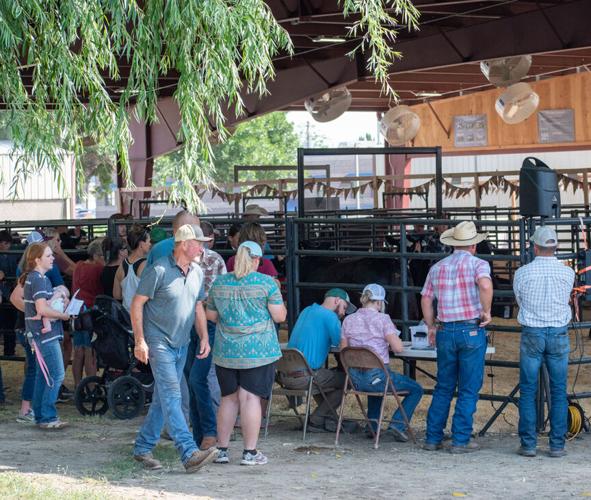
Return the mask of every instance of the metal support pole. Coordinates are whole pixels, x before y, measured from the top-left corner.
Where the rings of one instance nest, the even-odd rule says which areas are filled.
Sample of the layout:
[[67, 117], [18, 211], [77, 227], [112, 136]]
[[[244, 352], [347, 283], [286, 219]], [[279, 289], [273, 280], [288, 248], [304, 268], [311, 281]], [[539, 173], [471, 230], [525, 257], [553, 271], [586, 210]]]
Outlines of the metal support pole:
[[[234, 202], [234, 208], [235, 216], [238, 217], [240, 212], [240, 202], [238, 198], [236, 198]], [[237, 165], [234, 165], [234, 183], [238, 183], [239, 181], [239, 169]]]
[[[298, 318], [300, 311], [300, 289], [295, 286], [300, 280], [300, 267], [299, 256], [297, 252], [299, 248], [299, 234], [300, 228], [296, 227], [296, 224], [302, 224], [294, 220], [293, 239], [293, 248], [294, 254], [293, 265], [294, 295], [294, 318]], [[295, 325], [295, 319], [294, 322]]]
[[288, 336], [290, 335], [297, 318], [295, 313], [296, 307], [295, 303], [294, 270], [294, 265], [297, 258], [294, 251], [294, 222], [292, 218], [286, 218], [286, 267], [287, 289], [288, 331]]
[[[535, 231], [535, 225], [533, 217], [528, 217], [527, 222], [527, 232], [528, 236], [527, 240], [523, 241], [523, 249], [527, 248], [527, 242], [533, 235]], [[533, 245], [530, 245], [527, 254], [527, 258], [526, 263], [531, 262], [535, 257], [533, 252], [534, 250]]]
[[[406, 254], [407, 250], [407, 242], [406, 227], [403, 222], [400, 226], [400, 257], [399, 261], [400, 267], [400, 281], [401, 289], [400, 293], [402, 322], [401, 329], [401, 338], [406, 341], [410, 340], [408, 325], [408, 306], [406, 289], [408, 285], [407, 260]], [[405, 376], [409, 377], [416, 378], [416, 363], [412, 366], [406, 362], [403, 367]], [[414, 292], [410, 292], [414, 295]]]
[[442, 155], [441, 146], [436, 147], [435, 164], [435, 190], [436, 214], [437, 218], [442, 218], [443, 210], [443, 185], [442, 162]]
[[115, 222], [115, 219], [113, 219], [109, 218], [107, 224], [107, 237], [112, 238], [116, 238], [114, 237], [118, 236], [117, 230]]
[[408, 306], [406, 289], [408, 286], [408, 277], [407, 266], [408, 262], [407, 255], [407, 242], [406, 227], [404, 223], [400, 225], [400, 268], [401, 286], [402, 288], [400, 293], [401, 297], [401, 310], [402, 320], [405, 322], [402, 326], [402, 339], [406, 341], [410, 340], [407, 321], [408, 321]]
[[305, 173], [304, 166], [304, 151], [302, 148], [298, 148], [297, 153], [297, 185], [298, 207], [298, 217], [301, 218], [305, 216], [304, 193], [304, 177]]
[[526, 229], [526, 222], [525, 218], [521, 218], [519, 222], [519, 247], [520, 261], [520, 265], [525, 265], [527, 261], [526, 242], [527, 242]]

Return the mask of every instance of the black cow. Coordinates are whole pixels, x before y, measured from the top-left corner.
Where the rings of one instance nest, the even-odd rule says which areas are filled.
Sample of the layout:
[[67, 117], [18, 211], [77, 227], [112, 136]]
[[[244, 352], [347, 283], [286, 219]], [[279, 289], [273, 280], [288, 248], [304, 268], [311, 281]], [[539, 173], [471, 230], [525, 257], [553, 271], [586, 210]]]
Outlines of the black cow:
[[[383, 286], [401, 286], [399, 261], [391, 259], [374, 258], [368, 257], [337, 260], [333, 258], [321, 257], [306, 257], [300, 259], [300, 282], [337, 283], [348, 283], [364, 285], [371, 283], [377, 283]], [[300, 303], [301, 309], [315, 302], [321, 303], [327, 287], [319, 289], [300, 289]], [[402, 294], [399, 292], [387, 291], [388, 313], [392, 318], [402, 319], [401, 306]], [[406, 296], [409, 319], [418, 319], [418, 307], [414, 293], [408, 292]], [[352, 302], [359, 307], [360, 290], [347, 290]], [[412, 279], [409, 272], [408, 276], [409, 286], [412, 286]]]

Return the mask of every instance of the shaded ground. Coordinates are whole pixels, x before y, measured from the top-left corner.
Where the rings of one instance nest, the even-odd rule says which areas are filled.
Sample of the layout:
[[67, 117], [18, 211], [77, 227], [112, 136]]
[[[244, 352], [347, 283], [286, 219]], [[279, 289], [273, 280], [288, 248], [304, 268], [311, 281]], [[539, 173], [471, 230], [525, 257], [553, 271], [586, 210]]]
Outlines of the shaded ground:
[[534, 459], [525, 459], [516, 455], [517, 438], [509, 434], [493, 434], [480, 440], [484, 450], [470, 456], [455, 456], [444, 451], [427, 453], [410, 444], [399, 444], [385, 437], [378, 451], [373, 450], [370, 441], [360, 435], [345, 435], [340, 447], [335, 450], [332, 434], [312, 435], [304, 445], [300, 440], [301, 434], [290, 430], [291, 422], [275, 426], [261, 446], [271, 460], [265, 467], [241, 467], [235, 462], [241, 447], [240, 441], [231, 444], [233, 463], [226, 465], [213, 465], [194, 475], [185, 475], [170, 442], [158, 447], [157, 454], [168, 465], [163, 473], [145, 473], [130, 459], [131, 443], [141, 418], [128, 422], [108, 420], [75, 421], [71, 428], [60, 433], [48, 434], [34, 428], [11, 422], [2, 421], [2, 440], [0, 444], [0, 496], [5, 498], [12, 494], [20, 498], [53, 498], [47, 491], [55, 492], [55, 498], [140, 498], [195, 496], [222, 498], [344, 498], [362, 497], [385, 498], [435, 498], [465, 495], [474, 498], [563, 498], [591, 494], [588, 459], [588, 436], [569, 443], [569, 456], [559, 460], [549, 458], [542, 453]]
[[[17, 406], [0, 407], [0, 498], [36, 498], [53, 499], [214, 497], [219, 498], [432, 498], [450, 497], [491, 498], [559, 498], [591, 496], [591, 478], [589, 462], [589, 435], [583, 435], [568, 444], [569, 455], [561, 460], [545, 456], [546, 438], [540, 438], [540, 452], [536, 458], [526, 459], [514, 454], [519, 442], [516, 436], [517, 412], [512, 406], [497, 421], [488, 435], [479, 440], [484, 450], [468, 456], [454, 456], [444, 451], [428, 453], [411, 444], [396, 443], [386, 436], [377, 452], [363, 435], [344, 435], [339, 449], [334, 449], [334, 434], [311, 434], [304, 445], [294, 419], [274, 418], [268, 439], [259, 444], [271, 461], [267, 466], [248, 468], [236, 464], [241, 448], [241, 441], [231, 443], [231, 465], [213, 465], [194, 475], [185, 475], [171, 443], [164, 442], [155, 453], [167, 466], [162, 473], [145, 473], [130, 458], [133, 439], [143, 417], [130, 421], [122, 421], [109, 418], [81, 418], [71, 403], [59, 406], [61, 416], [72, 423], [71, 427], [59, 433], [49, 433], [15, 422]], [[489, 393], [492, 381], [495, 394], [507, 393], [518, 379], [516, 369], [495, 369], [492, 377], [486, 377], [484, 390]], [[497, 359], [518, 359], [517, 335], [496, 334]], [[2, 363], [5, 382], [11, 389], [7, 397], [17, 400], [22, 366], [14, 363]], [[413, 421], [422, 438], [426, 411], [431, 398], [427, 396], [421, 404]], [[576, 391], [588, 390], [591, 380], [591, 370], [584, 366], [577, 375]], [[476, 421], [477, 431], [493, 412], [490, 402], [481, 401]], [[284, 403], [280, 401], [273, 406], [275, 411], [284, 412]], [[424, 376], [419, 379], [427, 388], [433, 384]], [[356, 410], [348, 403], [346, 413], [355, 416]], [[571, 385], [576, 375], [576, 368], [571, 368]], [[582, 401], [586, 411], [591, 410], [587, 402]], [[433, 364], [424, 364], [425, 368], [434, 368]]]

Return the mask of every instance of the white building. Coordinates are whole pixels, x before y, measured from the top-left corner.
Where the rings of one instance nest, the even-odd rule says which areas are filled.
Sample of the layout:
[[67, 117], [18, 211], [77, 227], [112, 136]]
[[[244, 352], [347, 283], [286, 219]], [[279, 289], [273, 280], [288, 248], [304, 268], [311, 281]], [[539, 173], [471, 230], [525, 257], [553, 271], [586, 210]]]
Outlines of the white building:
[[13, 152], [13, 142], [0, 139], [0, 218], [3, 220], [30, 221], [74, 218], [74, 199], [72, 195], [75, 189], [75, 162], [72, 156], [67, 156], [62, 169], [63, 186], [60, 186], [50, 171], [46, 169], [33, 173], [21, 184], [16, 189], [16, 199], [12, 196], [13, 192], [12, 186], [16, 176], [18, 153]]
[[[538, 158], [551, 168], [557, 170], [572, 169], [574, 178], [576, 172], [586, 168], [591, 168], [591, 151], [566, 151], [562, 152], [541, 152], [488, 155], [444, 156], [442, 162], [444, 178], [458, 187], [469, 187], [474, 184], [474, 172], [498, 172], [501, 176], [504, 172], [513, 171], [519, 171], [525, 158], [531, 156]], [[414, 186], [422, 184], [435, 174], [435, 163], [433, 158], [416, 158], [411, 161], [411, 174], [424, 174], [426, 179], [412, 179], [409, 185]], [[511, 207], [511, 193], [497, 192], [483, 194], [481, 201], [481, 206], [506, 208]], [[468, 196], [461, 198], [443, 198], [443, 207], [474, 207], [476, 202], [474, 192]], [[567, 191], [561, 190], [561, 205], [583, 204], [583, 192], [580, 188], [574, 193], [570, 187]], [[424, 208], [424, 201], [418, 197], [413, 197], [410, 203], [410, 208]], [[429, 193], [429, 204], [432, 208], [435, 203], [435, 190], [432, 186]], [[490, 176], [480, 175], [479, 180], [480, 185], [491, 177]], [[509, 179], [518, 181], [518, 175], [512, 175]], [[516, 205], [519, 206], [519, 198]]]

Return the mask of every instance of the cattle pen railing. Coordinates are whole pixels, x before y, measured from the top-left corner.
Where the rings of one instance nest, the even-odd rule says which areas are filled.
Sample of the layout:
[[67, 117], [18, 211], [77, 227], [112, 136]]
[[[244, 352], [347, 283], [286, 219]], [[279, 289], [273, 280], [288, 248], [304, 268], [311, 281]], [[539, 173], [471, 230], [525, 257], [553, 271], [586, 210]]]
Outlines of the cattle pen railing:
[[[334, 287], [339, 287], [351, 290], [361, 290], [365, 284], [359, 283], [320, 282], [302, 281], [300, 277], [301, 257], [326, 257], [338, 259], [363, 257], [367, 258], [386, 259], [398, 263], [400, 271], [400, 284], [385, 286], [386, 290], [395, 292], [401, 297], [401, 318], [392, 318], [402, 326], [403, 338], [408, 339], [408, 326], [415, 325], [419, 322], [408, 317], [408, 300], [410, 296], [420, 292], [421, 288], [415, 285], [409, 280], [408, 265], [410, 260], [422, 260], [433, 261], [445, 257], [446, 253], [416, 253], [407, 250], [409, 231], [407, 226], [422, 225], [453, 227], [458, 221], [446, 219], [426, 219], [422, 218], [396, 219], [380, 219], [376, 218], [348, 219], [347, 224], [351, 226], [381, 226], [390, 228], [390, 232], [399, 238], [398, 251], [390, 251], [385, 248], [371, 251], [365, 250], [319, 250], [302, 248], [303, 237], [313, 240], [312, 235], [313, 231], [308, 231], [307, 226], [321, 227], [326, 226], [337, 232], [342, 220], [337, 218], [332, 219], [288, 218], [286, 229], [287, 289], [289, 312], [288, 316], [290, 332], [301, 309], [301, 291], [307, 289], [328, 289]], [[478, 228], [494, 227], [503, 229], [507, 232], [517, 232], [524, 249], [526, 240], [526, 219], [518, 220], [488, 220], [474, 221]], [[515, 248], [510, 253], [486, 255], [479, 255], [482, 259], [492, 262], [500, 262], [525, 264], [528, 260], [527, 253]], [[512, 292], [495, 289], [495, 297], [512, 297]], [[573, 259], [571, 253], [565, 255]]]
[[[396, 325], [401, 327], [403, 340], [409, 340], [409, 327], [418, 324], [418, 319], [409, 318], [409, 299], [414, 299], [422, 288], [409, 282], [408, 262], [414, 259], [434, 261], [447, 256], [442, 253], [415, 253], [407, 250], [409, 226], [424, 224], [453, 226], [459, 222], [446, 219], [430, 219], [412, 218], [400, 220], [384, 219], [351, 219], [346, 222], [355, 225], [381, 225], [395, 226], [400, 240], [399, 251], [358, 251], [306, 249], [302, 247], [302, 235], [310, 235], [306, 228], [310, 224], [338, 224], [341, 219], [329, 219], [291, 218], [286, 221], [288, 326], [290, 333], [301, 309], [301, 297], [304, 292], [311, 289], [327, 290], [334, 287], [339, 287], [352, 292], [360, 292], [367, 283], [318, 282], [302, 280], [300, 274], [300, 262], [302, 258], [329, 257], [340, 259], [363, 257], [391, 260], [400, 270], [400, 284], [383, 286], [388, 291], [395, 292], [401, 301], [400, 318], [392, 318]], [[533, 253], [528, 241], [538, 225], [549, 225], [556, 228], [559, 234], [573, 234], [572, 242], [564, 242], [567, 251], [560, 251], [556, 256], [561, 260], [570, 261], [574, 268], [580, 252], [585, 250], [578, 235], [582, 223], [584, 232], [591, 222], [590, 218], [538, 219], [532, 218], [523, 218], [516, 220], [474, 220], [479, 231], [492, 227], [499, 231], [515, 232], [518, 236], [518, 242], [509, 253], [498, 255], [477, 255], [492, 264], [496, 262], [518, 266], [525, 265], [533, 259]], [[569, 330], [576, 332], [578, 356], [569, 358], [569, 366], [576, 366], [578, 371], [582, 365], [591, 364], [591, 357], [585, 355], [580, 335], [583, 329], [591, 329], [591, 321], [579, 320], [569, 323]], [[517, 404], [518, 383], [508, 395], [482, 394], [480, 399], [502, 403], [479, 433], [484, 434], [509, 403]], [[549, 389], [547, 375], [542, 369], [538, 394], [538, 430], [542, 431], [546, 426], [545, 405], [549, 398]], [[519, 360], [491, 359], [485, 363], [490, 367], [519, 369]], [[494, 322], [486, 328], [489, 332], [520, 333], [522, 327], [496, 324]], [[512, 286], [505, 290], [494, 289], [493, 300], [500, 298], [514, 300]], [[568, 399], [591, 398], [591, 390], [575, 392], [574, 384]], [[581, 297], [574, 299], [582, 301]]]

